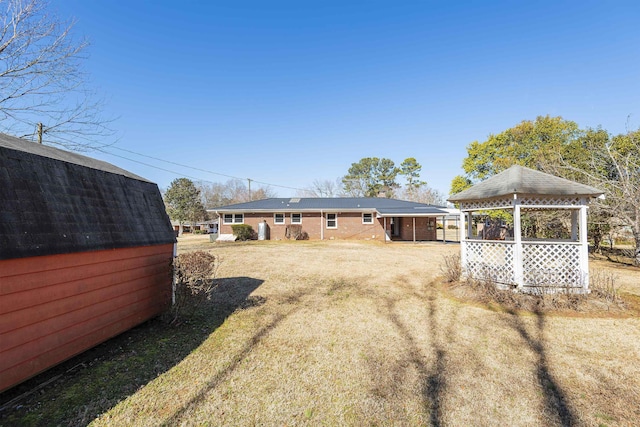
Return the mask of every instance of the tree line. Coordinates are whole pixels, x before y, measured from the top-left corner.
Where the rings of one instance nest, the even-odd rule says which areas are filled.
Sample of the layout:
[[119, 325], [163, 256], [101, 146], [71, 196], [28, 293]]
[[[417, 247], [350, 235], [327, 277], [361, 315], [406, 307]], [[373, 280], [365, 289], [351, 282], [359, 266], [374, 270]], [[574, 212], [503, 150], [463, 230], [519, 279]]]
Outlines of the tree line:
[[[392, 160], [384, 158], [368, 157], [352, 164], [345, 176], [334, 181], [326, 180], [316, 180], [310, 187], [297, 192], [299, 197], [395, 197], [430, 204], [445, 205], [444, 195], [428, 187], [426, 182], [420, 179], [421, 166], [415, 158], [407, 158], [397, 168]], [[274, 197], [277, 195], [270, 187], [260, 187], [250, 190], [243, 180], [232, 179], [222, 183], [195, 182], [186, 178], [176, 178], [162, 194], [171, 220], [179, 221], [180, 227], [187, 222], [194, 224], [200, 221], [212, 219], [207, 210], [212, 210], [217, 207]], [[397, 182], [400, 175], [406, 179], [403, 186]]]
[[[309, 186], [297, 194], [302, 197], [379, 197], [394, 198], [442, 206], [446, 204], [444, 195], [427, 185], [427, 181], [420, 180], [421, 164], [413, 157], [406, 158], [397, 168], [391, 158], [365, 157], [351, 165], [344, 176], [333, 180], [316, 180]], [[404, 185], [397, 181], [404, 176]]]
[[260, 187], [250, 190], [240, 179], [232, 179], [222, 183], [212, 183], [201, 181], [193, 181], [187, 178], [177, 178], [172, 181], [166, 190], [162, 191], [167, 212], [170, 218], [179, 223], [179, 233], [182, 234], [182, 226], [187, 223], [194, 224], [198, 222], [213, 219], [215, 215], [210, 215], [207, 211], [217, 207], [267, 198], [276, 197], [275, 192], [267, 187]]

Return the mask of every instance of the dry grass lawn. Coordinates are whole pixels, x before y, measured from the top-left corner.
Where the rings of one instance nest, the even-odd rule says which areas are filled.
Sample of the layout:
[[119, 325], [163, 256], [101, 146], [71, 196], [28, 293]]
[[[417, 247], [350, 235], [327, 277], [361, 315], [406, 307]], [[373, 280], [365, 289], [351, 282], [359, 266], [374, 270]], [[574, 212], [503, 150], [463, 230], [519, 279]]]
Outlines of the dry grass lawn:
[[[96, 419], [94, 425], [416, 425], [487, 426], [580, 425], [632, 426], [640, 421], [640, 321], [636, 316], [598, 317], [573, 317], [519, 313], [497, 310], [451, 298], [437, 280], [443, 255], [458, 252], [458, 244], [391, 244], [344, 242], [265, 242], [209, 244], [207, 237], [180, 238], [179, 251], [199, 249], [210, 251], [221, 258], [219, 277], [225, 278], [214, 297], [218, 301], [251, 291], [247, 304], [234, 312], [199, 347], [172, 368]], [[640, 295], [640, 274], [637, 269], [624, 269], [624, 289]]]

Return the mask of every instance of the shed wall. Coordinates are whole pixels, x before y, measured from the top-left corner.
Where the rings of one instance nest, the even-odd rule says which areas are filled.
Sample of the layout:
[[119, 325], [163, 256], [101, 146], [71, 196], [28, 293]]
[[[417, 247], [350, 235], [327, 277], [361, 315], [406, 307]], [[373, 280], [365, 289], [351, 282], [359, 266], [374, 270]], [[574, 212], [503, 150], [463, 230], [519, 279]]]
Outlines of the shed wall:
[[0, 392], [161, 313], [171, 304], [172, 281], [170, 265], [173, 253], [173, 244], [159, 245], [4, 260], [0, 260]]

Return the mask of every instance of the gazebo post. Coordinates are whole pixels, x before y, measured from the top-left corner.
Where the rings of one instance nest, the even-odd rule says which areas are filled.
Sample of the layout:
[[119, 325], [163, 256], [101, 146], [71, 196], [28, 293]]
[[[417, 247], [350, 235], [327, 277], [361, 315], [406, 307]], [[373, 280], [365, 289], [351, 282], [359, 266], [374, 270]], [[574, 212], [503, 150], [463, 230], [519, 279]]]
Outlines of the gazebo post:
[[386, 245], [388, 239], [386, 238], [388, 237], [387, 232], [387, 220], [386, 216], [384, 218], [383, 216], [383, 221], [384, 235], [384, 239]]
[[415, 217], [413, 217], [412, 220], [413, 242], [414, 243], [416, 243], [416, 224]]
[[572, 210], [571, 213], [571, 237], [572, 241], [577, 242], [578, 240], [578, 215], [579, 211], [577, 210]]
[[467, 262], [466, 247], [467, 239], [465, 231], [465, 219], [466, 213], [463, 209], [463, 204], [460, 207], [460, 237], [461, 259], [461, 265], [464, 273], [466, 266]]
[[579, 213], [579, 217], [580, 223], [579, 228], [580, 240], [580, 267], [584, 290], [588, 292], [589, 288], [589, 280], [588, 257], [588, 247], [587, 224], [587, 201], [583, 198], [581, 201], [581, 205]]
[[[443, 243], [446, 244], [446, 216], [444, 216], [442, 217], [443, 233]], [[437, 232], [437, 226], [436, 228], [436, 234]]]
[[514, 194], [513, 206], [514, 206], [513, 216], [514, 228], [514, 244], [513, 263], [514, 281], [518, 288], [521, 291], [524, 285], [523, 262], [523, 252], [521, 230], [521, 210], [520, 201], [517, 196], [517, 194]]

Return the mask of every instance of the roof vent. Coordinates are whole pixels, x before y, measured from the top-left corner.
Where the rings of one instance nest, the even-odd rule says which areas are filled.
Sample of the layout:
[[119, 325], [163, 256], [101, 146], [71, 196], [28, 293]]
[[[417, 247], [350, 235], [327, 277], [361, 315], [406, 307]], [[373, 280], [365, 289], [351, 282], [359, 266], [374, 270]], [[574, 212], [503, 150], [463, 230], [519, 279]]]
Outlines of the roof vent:
[[291, 198], [289, 202], [290, 203], [298, 203], [300, 202], [300, 198]]

